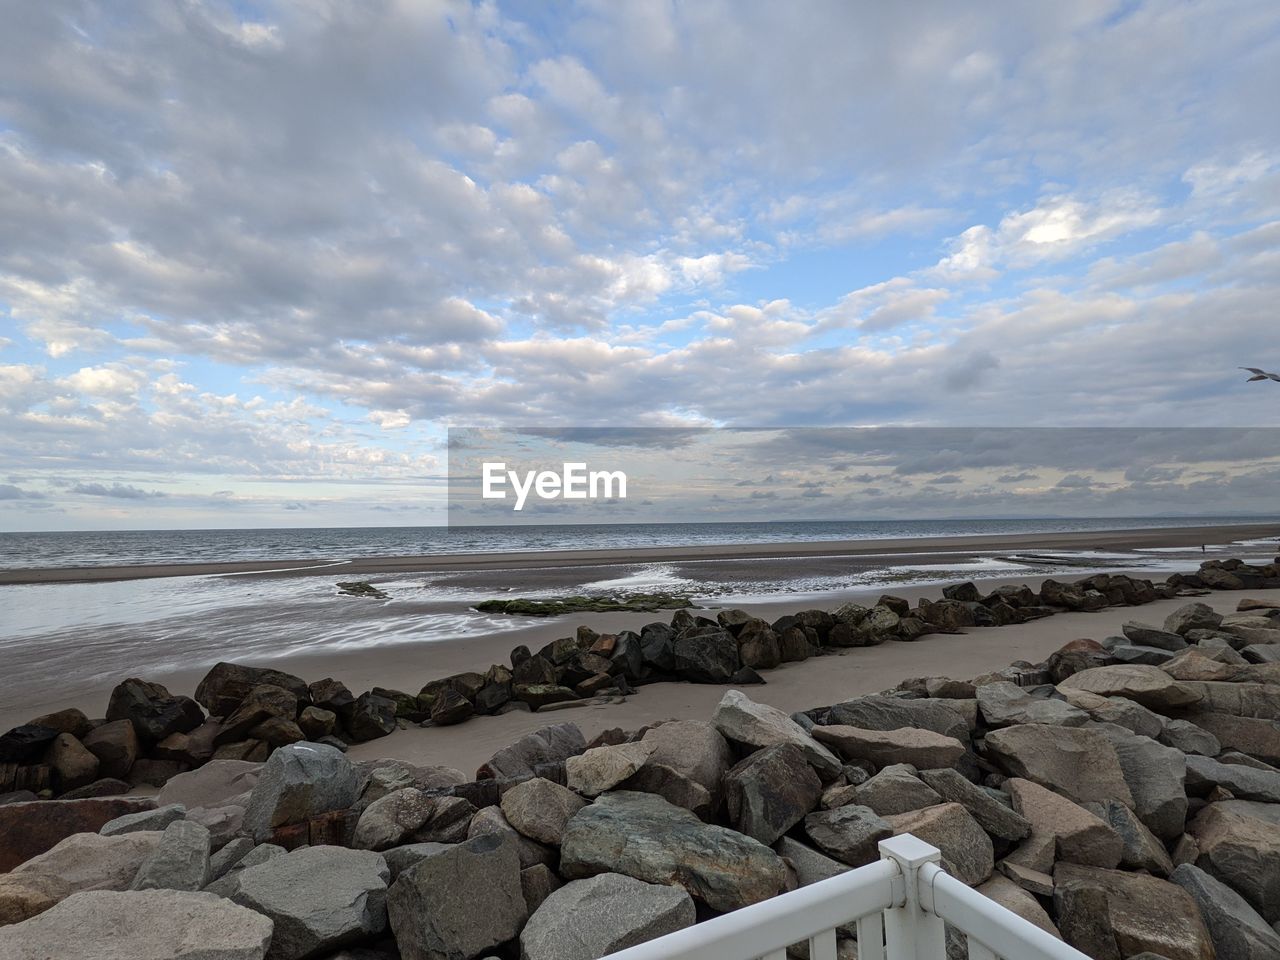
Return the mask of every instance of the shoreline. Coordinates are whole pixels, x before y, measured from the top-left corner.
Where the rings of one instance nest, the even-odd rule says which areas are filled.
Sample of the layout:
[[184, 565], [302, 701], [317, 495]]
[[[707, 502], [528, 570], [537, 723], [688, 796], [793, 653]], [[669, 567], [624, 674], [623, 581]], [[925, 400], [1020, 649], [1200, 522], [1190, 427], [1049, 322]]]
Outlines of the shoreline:
[[1193, 548], [1203, 544], [1272, 537], [1280, 533], [1280, 523], [1268, 522], [1013, 534], [977, 534], [957, 536], [627, 548], [609, 550], [543, 551], [356, 558], [347, 560], [293, 559], [135, 565], [0, 569], [0, 586], [54, 583], [79, 583], [212, 575], [254, 575], [270, 577], [333, 575], [341, 577], [412, 573], [491, 572], [674, 562], [865, 558], [884, 556], [903, 559], [942, 555], [967, 557], [999, 551], [1037, 550]]

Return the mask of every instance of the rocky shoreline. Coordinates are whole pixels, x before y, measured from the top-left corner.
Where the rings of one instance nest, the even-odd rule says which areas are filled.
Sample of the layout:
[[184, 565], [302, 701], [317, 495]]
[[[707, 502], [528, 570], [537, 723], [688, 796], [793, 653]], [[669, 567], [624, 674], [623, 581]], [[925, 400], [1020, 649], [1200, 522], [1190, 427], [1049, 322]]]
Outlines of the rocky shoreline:
[[[982, 625], [1012, 625], [1043, 616], [1227, 590], [1280, 588], [1280, 567], [1224, 560], [1158, 583], [1114, 574], [982, 593], [963, 583], [913, 607], [897, 598], [786, 617], [771, 624], [728, 610], [713, 621], [684, 610], [637, 633], [598, 635], [586, 627], [535, 652], [516, 647], [509, 665], [429, 682], [416, 694], [377, 689], [355, 696], [340, 683], [232, 664], [214, 666], [190, 699], [138, 678], [119, 684], [103, 721], [69, 709], [34, 719], [0, 737], [0, 930], [0, 957], [365, 958], [596, 957], [872, 860], [879, 839], [908, 831], [940, 847], [951, 873], [1099, 960], [1154, 954], [1172, 960], [1280, 960], [1280, 751], [1280, 605], [1246, 599], [1228, 616], [1190, 601], [1157, 626], [1130, 621], [1120, 637], [1072, 641], [1040, 664], [1021, 662], [985, 677], [908, 679], [890, 691], [787, 715], [731, 688], [712, 717], [608, 731], [588, 742], [574, 723], [554, 723], [503, 748], [474, 773], [389, 760], [352, 762], [344, 748], [414, 723], [453, 724], [479, 712], [543, 711], [624, 695], [655, 679], [744, 685], [784, 661]], [[122, 796], [137, 783], [159, 787], [156, 798]], [[844, 932], [841, 956], [856, 956], [851, 930]]]

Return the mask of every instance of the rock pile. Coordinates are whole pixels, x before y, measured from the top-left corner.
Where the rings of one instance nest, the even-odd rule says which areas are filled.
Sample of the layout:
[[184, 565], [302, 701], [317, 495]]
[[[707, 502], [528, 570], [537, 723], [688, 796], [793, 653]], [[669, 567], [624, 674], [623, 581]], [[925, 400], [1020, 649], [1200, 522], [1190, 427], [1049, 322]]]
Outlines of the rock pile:
[[[876, 860], [878, 841], [907, 831], [938, 847], [951, 874], [1098, 960], [1155, 955], [1174, 960], [1280, 960], [1280, 665], [1245, 650], [1280, 645], [1280, 609], [1244, 600], [1239, 613], [1221, 617], [1203, 604], [1187, 603], [1158, 626], [1135, 625], [1114, 642], [1072, 642], [1041, 664], [1022, 663], [969, 680], [921, 677], [885, 692], [788, 715], [730, 689], [709, 721], [667, 721], [631, 732], [609, 731], [589, 743], [572, 722], [549, 726], [502, 749], [471, 778], [459, 771], [388, 760], [354, 763], [336, 746], [310, 740], [283, 745], [262, 762], [223, 758], [171, 778], [153, 800], [75, 799], [0, 805], [5, 838], [44, 822], [41, 853], [22, 847], [0, 888], [0, 956], [305, 958], [589, 960]], [[202, 684], [201, 698], [232, 717], [264, 685], [224, 670], [239, 683]], [[1135, 641], [1168, 654], [1158, 664], [1134, 662], [1115, 651]], [[853, 955], [855, 928], [840, 929], [842, 956]], [[951, 932], [948, 952], [964, 957], [963, 935]]]

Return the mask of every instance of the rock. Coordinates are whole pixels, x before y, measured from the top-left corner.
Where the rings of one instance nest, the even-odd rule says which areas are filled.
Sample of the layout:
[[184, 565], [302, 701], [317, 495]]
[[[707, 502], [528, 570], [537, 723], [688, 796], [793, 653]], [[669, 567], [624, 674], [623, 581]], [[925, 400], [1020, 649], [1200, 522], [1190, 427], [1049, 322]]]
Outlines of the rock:
[[1194, 754], [1213, 757], [1218, 755], [1222, 749], [1220, 742], [1213, 734], [1186, 720], [1172, 719], [1167, 721], [1157, 738], [1159, 742], [1177, 749], [1186, 754]]
[[554, 864], [556, 857], [554, 849], [523, 836], [512, 826], [501, 811], [500, 807], [492, 806], [480, 809], [473, 815], [467, 828], [466, 839], [492, 834], [500, 834], [508, 837], [517, 844], [522, 871], [534, 866], [544, 864]]
[[850, 803], [832, 810], [810, 813], [804, 820], [804, 831], [823, 852], [851, 866], [862, 866], [879, 858], [878, 842], [893, 835], [891, 825], [869, 808]]
[[[355, 697], [344, 684], [331, 678], [326, 678], [309, 685], [308, 694], [311, 703], [317, 707], [332, 712], [338, 716], [345, 714], [354, 703]], [[286, 683], [286, 689], [291, 689]]]
[[1086, 712], [1090, 718], [1102, 723], [1109, 723], [1124, 727], [1140, 735], [1157, 739], [1168, 722], [1164, 717], [1130, 700], [1120, 697], [1105, 697], [1082, 690], [1063, 688], [1058, 692], [1068, 703]]
[[209, 882], [210, 850], [210, 835], [208, 829], [197, 823], [178, 819], [164, 829], [160, 842], [140, 867], [131, 885], [132, 890], [160, 889], [198, 891]]
[[817, 804], [821, 791], [821, 782], [798, 747], [791, 743], [775, 744], [755, 752], [734, 766], [725, 776], [724, 785], [729, 819], [738, 831], [765, 844], [771, 844], [795, 825]]
[[[1195, 902], [1182, 888], [1163, 880], [1143, 875], [1066, 863], [1055, 870], [1055, 903], [1063, 936], [1078, 949], [1084, 949], [1073, 931], [1092, 926], [1095, 936], [1110, 937], [1117, 956], [1127, 958], [1147, 951], [1170, 960], [1214, 960], [1213, 944]], [[1086, 914], [1080, 909], [1089, 903], [1071, 895], [1083, 889], [1093, 891], [1092, 909]], [[1100, 904], [1105, 912], [1101, 917], [1096, 909]], [[1098, 956], [1097, 947], [1090, 943], [1094, 951], [1093, 956]]]
[[211, 856], [208, 873], [210, 882], [220, 879], [240, 864], [246, 856], [255, 848], [252, 840], [246, 837], [236, 837]]
[[279, 687], [289, 691], [301, 702], [306, 702], [311, 698], [307, 685], [297, 677], [271, 669], [250, 667], [221, 661], [208, 672], [197, 687], [194, 698], [208, 710], [211, 715], [219, 717], [228, 717], [254, 688], [264, 685]]
[[1191, 630], [1200, 629], [1216, 630], [1222, 623], [1223, 617], [1206, 604], [1198, 602], [1191, 602], [1180, 607], [1166, 618], [1163, 625], [1164, 631], [1180, 635], [1184, 635]]
[[1003, 907], [1055, 937], [1061, 939], [1059, 932], [1047, 913], [1035, 897], [1020, 884], [1000, 874], [993, 874], [989, 879], [977, 887], [975, 891], [999, 904]]
[[1005, 681], [977, 686], [976, 698], [986, 725], [990, 727], [1002, 727], [1016, 724], [1037, 723], [1067, 726], [1081, 726], [1091, 719], [1088, 713], [1062, 700], [1032, 697], [1022, 688], [1013, 683]]
[[[33, 873], [17, 875], [0, 873], [0, 928], [26, 920], [43, 912], [70, 895], [71, 890], [68, 884], [57, 876]], [[0, 929], [0, 944], [3, 940], [3, 931]]]
[[181, 804], [167, 804], [164, 806], [123, 815], [107, 822], [98, 831], [101, 836], [114, 836], [141, 831], [163, 831], [171, 824], [186, 817], [186, 807]]
[[302, 848], [240, 871], [233, 901], [269, 918], [275, 924], [269, 957], [290, 960], [320, 956], [382, 932], [387, 926], [387, 883], [390, 873], [382, 857], [375, 853], [328, 846]]
[[139, 756], [140, 747], [137, 735], [132, 723], [126, 720], [120, 720], [99, 726], [84, 737], [83, 745], [100, 760], [99, 775], [103, 777], [125, 779]]
[[204, 715], [197, 703], [189, 697], [174, 697], [164, 686], [132, 677], [116, 686], [112, 691], [106, 715], [108, 721], [128, 720], [132, 723], [139, 738], [146, 743], [155, 743], [174, 733], [186, 733], [200, 726], [204, 721]]
[[544, 863], [521, 869], [520, 875], [521, 888], [529, 914], [533, 914], [551, 894], [562, 887], [563, 883], [555, 872]]
[[432, 722], [436, 725], [441, 726], [453, 725], [464, 721], [474, 715], [475, 707], [473, 703], [456, 690], [451, 688], [444, 688], [436, 697], [432, 705], [430, 714]]
[[1129, 805], [1144, 824], [1163, 840], [1171, 840], [1182, 834], [1187, 812], [1187, 802], [1183, 784], [1186, 774], [1186, 757], [1179, 750], [1161, 745], [1151, 739], [1134, 735], [1124, 728], [1108, 725], [1097, 725], [1096, 730], [1111, 742], [1133, 800]]
[[1085, 669], [1061, 681], [1059, 687], [1084, 690], [1103, 696], [1121, 696], [1160, 712], [1186, 707], [1197, 703], [1202, 696], [1182, 682], [1174, 680], [1168, 673], [1154, 666], [1134, 664], [1123, 664]]
[[782, 661], [780, 639], [766, 621], [752, 618], [737, 633], [738, 650], [741, 663], [754, 669], [775, 669]]
[[360, 787], [360, 774], [343, 753], [332, 747], [314, 743], [302, 742], [276, 750], [263, 766], [257, 783], [253, 788], [244, 817], [244, 828], [258, 843], [269, 839], [276, 827], [301, 822], [319, 814], [348, 808], [357, 800]]
[[[65, 793], [59, 798], [63, 800], [88, 799], [125, 795], [132, 789], [130, 784], [121, 780], [109, 778], [100, 778], [92, 783]], [[28, 797], [15, 798], [9, 802], [19, 802], [26, 800], [35, 799], [35, 794]]]
[[1123, 840], [1107, 823], [1077, 804], [1037, 784], [1018, 778], [1012, 778], [1005, 784], [1013, 799], [1014, 809], [1031, 824], [1031, 838], [1052, 837], [1056, 859], [1086, 865], [1113, 868], [1119, 864], [1124, 851]]
[[755, 703], [739, 691], [730, 689], [723, 697], [717, 707], [712, 721], [717, 730], [728, 740], [752, 747], [760, 748], [789, 742], [800, 748], [807, 760], [824, 780], [834, 779], [840, 772], [840, 761], [783, 712], [767, 705]]
[[865, 696], [831, 706], [828, 715], [828, 723], [874, 730], [893, 730], [907, 727], [922, 728], [964, 741], [968, 737], [969, 727], [964, 718], [949, 706], [932, 700], [915, 700], [884, 696]]
[[1188, 644], [1184, 637], [1178, 633], [1165, 630], [1135, 621], [1128, 621], [1121, 626], [1123, 635], [1137, 645], [1158, 648], [1173, 652], [1186, 648]]
[[942, 850], [944, 869], [972, 887], [990, 878], [994, 865], [994, 853], [990, 838], [969, 813], [959, 803], [944, 803], [928, 808], [890, 816], [885, 818], [894, 834], [910, 833]]
[[[1027, 724], [991, 731], [985, 741], [988, 756], [1012, 776], [1024, 778], [1057, 791], [1079, 802], [1113, 799], [1132, 805], [1133, 797], [1124, 777], [1115, 749], [1107, 738], [1090, 729], [1058, 727], [1040, 724]], [[952, 764], [928, 764], [928, 766], [948, 766]]]
[[231, 760], [215, 760], [197, 769], [171, 778], [156, 795], [156, 802], [161, 805], [182, 804], [189, 810], [201, 807], [216, 807], [252, 791], [259, 779], [263, 767], [263, 763]]
[[1210, 803], [1201, 810], [1188, 826], [1188, 832], [1198, 844], [1199, 852], [1195, 865], [1229, 886], [1242, 896], [1270, 923], [1280, 922], [1280, 833], [1277, 824], [1229, 807], [1223, 803]]
[[445, 844], [434, 842], [425, 842], [404, 845], [400, 847], [391, 848], [382, 852], [389, 869], [392, 883], [404, 872], [418, 863], [450, 848], [454, 844]]
[[87, 785], [98, 779], [100, 760], [82, 744], [74, 735], [60, 732], [47, 749], [43, 760], [56, 771], [59, 791], [63, 792]]
[[561, 850], [561, 874], [574, 880], [612, 871], [652, 883], [679, 884], [714, 910], [727, 911], [764, 900], [784, 890], [787, 881], [785, 865], [772, 850], [756, 841], [721, 827], [704, 824], [695, 815], [654, 795], [620, 791], [604, 795], [578, 812], [565, 828]]
[[50, 727], [32, 724], [25, 724], [10, 730], [0, 737], [0, 763], [27, 763], [35, 760], [42, 756], [48, 747], [57, 737], [61, 731]]
[[[93, 729], [93, 725], [83, 711], [77, 708], [67, 708], [34, 718], [24, 726], [49, 728], [61, 733], [68, 733], [80, 740]], [[5, 758], [0, 755], [0, 763]]]
[[719, 684], [728, 683], [742, 665], [736, 639], [726, 630], [717, 627], [705, 629], [695, 633], [677, 635], [673, 646], [674, 670], [682, 678], [693, 682]]
[[657, 749], [657, 743], [644, 741], [610, 746], [603, 746], [590, 749], [565, 761], [566, 784], [569, 789], [585, 797], [594, 797], [616, 786], [636, 773]]
[[440, 851], [401, 873], [388, 894], [387, 903], [390, 923], [403, 960], [460, 960], [477, 957], [517, 936], [529, 915], [521, 884], [519, 859], [515, 844], [501, 836], [480, 836]]
[[386, 697], [379, 696], [371, 692], [366, 692], [357, 697], [350, 709], [349, 715], [344, 718], [347, 730], [353, 740], [361, 743], [389, 735], [397, 729], [396, 718], [396, 705], [394, 701]]
[[1234, 798], [1280, 804], [1280, 773], [1255, 769], [1245, 765], [1221, 763], [1208, 757], [1186, 756], [1186, 783], [1188, 792], [1201, 795], [1207, 793], [1214, 785], [1228, 789]]
[[1006, 859], [997, 864], [997, 869], [1005, 876], [1021, 888], [1037, 896], [1052, 896], [1054, 886], [1052, 876], [1010, 860]]
[[21, 802], [0, 805], [0, 872], [11, 870], [31, 858], [49, 851], [66, 838], [79, 833], [95, 833], [106, 823], [122, 815], [151, 809], [156, 805], [150, 798], [111, 798]]
[[50, 850], [15, 868], [10, 876], [53, 876], [59, 878], [73, 893], [85, 890], [127, 890], [141, 866], [159, 844], [162, 834], [158, 832], [143, 832], [114, 837], [104, 837], [90, 833], [79, 833], [66, 838]]
[[966, 779], [957, 771], [951, 769], [923, 770], [919, 776], [942, 800], [960, 803], [988, 834], [1012, 842], [1029, 836], [1031, 825], [1027, 819]]
[[1148, 872], [1158, 877], [1168, 877], [1174, 868], [1171, 859], [1161, 842], [1128, 807], [1115, 801], [1109, 801], [1099, 804], [1090, 804], [1091, 811], [1110, 826], [1121, 837], [1123, 849], [1119, 865], [1125, 869]]
[[198, 960], [263, 960], [273, 933], [271, 920], [212, 894], [161, 890], [130, 892], [95, 891], [75, 894], [38, 916], [17, 925], [0, 928], [0, 955], [8, 960]]
[[1199, 908], [1213, 942], [1217, 960], [1280, 960], [1280, 935], [1238, 894], [1228, 886], [1191, 863], [1179, 865], [1172, 873], [1171, 880], [1188, 892]]
[[133, 786], [147, 786], [162, 787], [169, 779], [187, 770], [186, 765], [173, 761], [151, 759], [144, 757], [138, 759], [129, 773], [128, 782]]
[[586, 803], [572, 791], [544, 778], [534, 778], [518, 784], [504, 793], [500, 805], [504, 815], [514, 828], [526, 837], [544, 843], [560, 846], [567, 823]]
[[719, 796], [721, 779], [734, 762], [733, 752], [725, 738], [712, 723], [694, 720], [681, 720], [664, 723], [649, 729], [645, 732], [641, 742], [655, 743], [656, 749], [646, 762], [645, 769], [661, 764], [704, 788], [715, 803]]
[[574, 723], [564, 723], [546, 727], [525, 736], [499, 751], [477, 771], [477, 778], [517, 779], [534, 775], [534, 767], [544, 763], [558, 763], [585, 750], [586, 744], [580, 729]]
[[905, 764], [887, 766], [877, 774], [853, 789], [853, 802], [870, 808], [881, 816], [895, 815], [921, 809], [942, 803], [942, 797], [916, 776], [914, 767]]
[[371, 803], [359, 817], [352, 842], [354, 848], [366, 850], [381, 850], [411, 842], [429, 842], [457, 843], [466, 838], [470, 820], [476, 809], [470, 802], [460, 797], [431, 796], [413, 786], [395, 791]]
[[696, 909], [689, 894], [679, 887], [648, 883], [615, 873], [608, 873], [570, 882], [550, 895], [530, 918], [520, 936], [522, 960], [593, 960], [693, 925]]
[[264, 721], [249, 731], [249, 737], [265, 742], [271, 747], [276, 748], [308, 739], [299, 725], [291, 719], [287, 719], [283, 717], [273, 717]]
[[[1280, 699], [1275, 696], [1276, 682], [1214, 681], [1185, 681], [1181, 685], [1189, 694], [1199, 697], [1193, 708], [1197, 711], [1222, 713], [1240, 717], [1275, 721], [1280, 720]], [[1243, 668], [1252, 671], [1263, 671], [1264, 665]]]
[[231, 899], [239, 889], [239, 876], [245, 869], [265, 863], [278, 856], [284, 856], [288, 851], [278, 845], [267, 843], [254, 846], [226, 871], [223, 876], [210, 882], [204, 890]]
[[841, 725], [817, 726], [813, 732], [815, 740], [834, 747], [842, 756], [852, 759], [869, 761], [878, 767], [890, 764], [907, 763], [922, 769], [954, 766], [966, 753], [966, 747], [961, 741], [926, 729], [906, 727], [890, 731], [873, 730]]

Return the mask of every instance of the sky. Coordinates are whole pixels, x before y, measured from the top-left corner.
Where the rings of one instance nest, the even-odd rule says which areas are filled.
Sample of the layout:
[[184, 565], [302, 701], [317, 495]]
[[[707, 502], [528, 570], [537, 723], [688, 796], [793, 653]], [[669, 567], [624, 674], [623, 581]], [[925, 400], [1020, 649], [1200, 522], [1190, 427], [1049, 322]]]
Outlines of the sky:
[[1246, 383], [1241, 364], [1280, 370], [1280, 10], [1268, 0], [960, 4], [743, 0], [468, 3], [396, 0], [263, 2], [0, 0], [0, 490], [0, 530], [419, 524], [444, 521], [449, 427], [1215, 427], [1280, 425], [1280, 382]]

